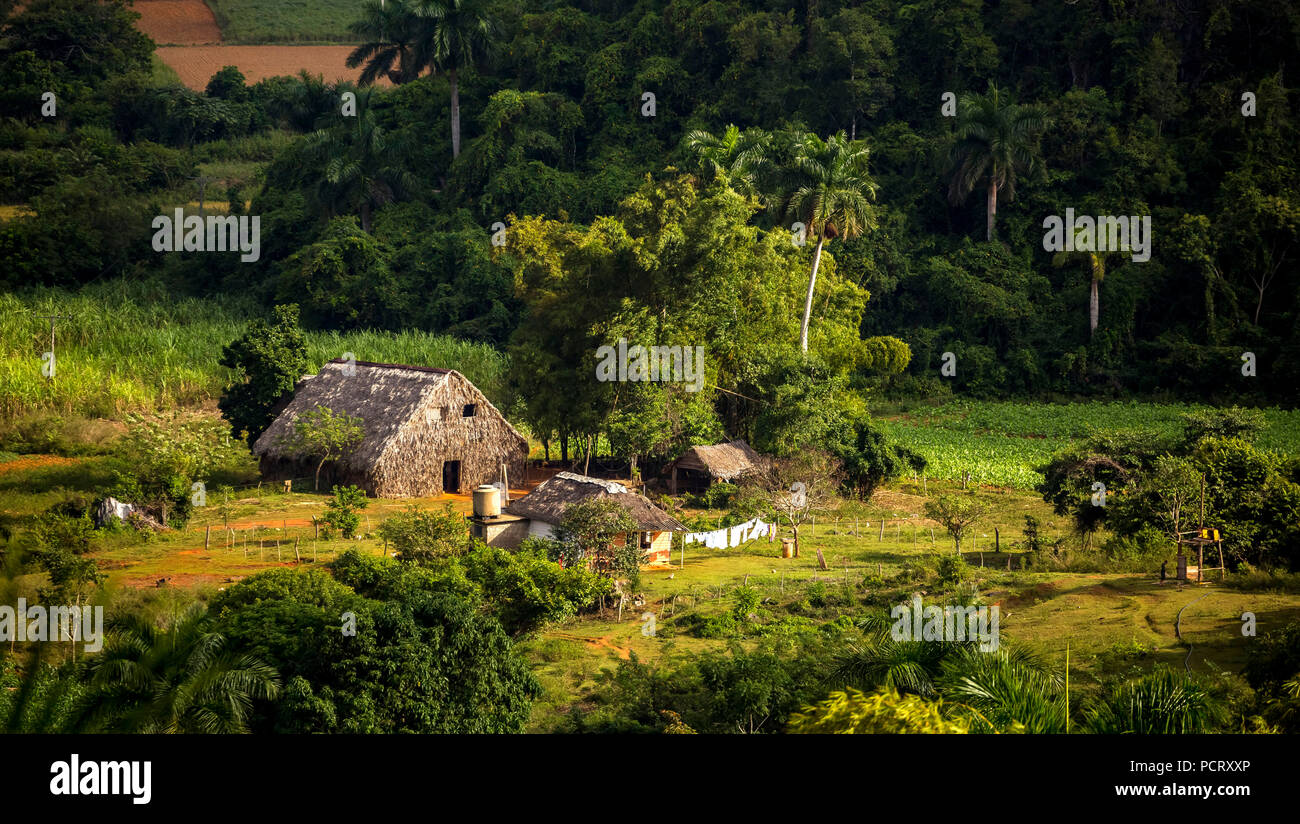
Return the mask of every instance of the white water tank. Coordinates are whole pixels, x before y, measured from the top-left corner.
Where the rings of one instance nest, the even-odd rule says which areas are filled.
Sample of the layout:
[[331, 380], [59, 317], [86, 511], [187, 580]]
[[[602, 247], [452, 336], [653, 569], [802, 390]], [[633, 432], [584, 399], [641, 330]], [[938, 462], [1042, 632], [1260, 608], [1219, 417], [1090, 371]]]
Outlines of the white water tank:
[[473, 493], [473, 512], [475, 516], [486, 517], [496, 517], [501, 515], [501, 503], [500, 490], [494, 486], [486, 484], [477, 487]]

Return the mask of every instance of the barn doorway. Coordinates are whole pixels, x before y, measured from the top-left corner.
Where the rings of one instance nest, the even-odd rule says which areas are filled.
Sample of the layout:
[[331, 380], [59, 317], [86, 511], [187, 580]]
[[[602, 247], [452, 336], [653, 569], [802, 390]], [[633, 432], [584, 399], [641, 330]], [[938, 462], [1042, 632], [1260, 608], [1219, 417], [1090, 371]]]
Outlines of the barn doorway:
[[461, 461], [444, 461], [442, 471], [442, 485], [444, 493], [460, 493], [460, 477]]

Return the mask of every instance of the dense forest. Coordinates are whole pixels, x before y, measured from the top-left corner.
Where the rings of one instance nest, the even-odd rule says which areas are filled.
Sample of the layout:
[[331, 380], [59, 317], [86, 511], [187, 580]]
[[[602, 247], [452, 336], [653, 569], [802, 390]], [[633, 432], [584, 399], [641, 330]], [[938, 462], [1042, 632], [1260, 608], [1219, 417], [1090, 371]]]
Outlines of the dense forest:
[[[741, 352], [711, 351], [712, 384], [752, 398], [791, 382], [784, 353], [744, 344], [745, 329], [777, 349], [799, 337], [783, 326], [797, 310], [814, 251], [822, 252], [811, 349], [829, 375], [902, 393], [1006, 394], [1164, 392], [1190, 397], [1294, 403], [1300, 378], [1296, 325], [1297, 151], [1291, 82], [1300, 12], [1275, 2], [815, 2], [463, 3], [462, 15], [477, 16], [451, 58], [420, 53], [419, 20], [399, 2], [370, 10], [356, 25], [361, 79], [389, 78], [395, 86], [360, 90], [354, 120], [340, 114], [340, 89], [306, 77], [245, 84], [236, 69], [218, 73], [203, 94], [148, 83], [150, 41], [130, 27], [130, 12], [113, 2], [97, 6], [98, 20], [63, 0], [33, 3], [5, 23], [1, 198], [36, 211], [0, 228], [8, 285], [78, 284], [160, 266], [169, 282], [195, 292], [251, 291], [268, 305], [294, 297], [309, 324], [439, 331], [525, 352], [515, 384], [531, 407], [586, 392], [555, 377], [603, 339], [647, 333], [712, 347], [725, 338]], [[250, 202], [265, 235], [261, 257], [157, 255], [148, 244], [158, 191], [184, 184], [206, 152], [243, 150], [275, 158]], [[865, 197], [854, 232], [810, 230], [805, 245], [790, 244], [800, 161], [852, 148]], [[1125, 254], [1052, 253], [1043, 249], [1043, 219], [1073, 213], [1151, 217], [1150, 261]], [[717, 255], [749, 285], [691, 283], [682, 274], [704, 256]], [[726, 427], [744, 433], [756, 424], [734, 395], [713, 400]], [[551, 265], [575, 254], [590, 268], [581, 282]], [[41, 94], [58, 95], [57, 127], [42, 123]], [[557, 327], [574, 332], [563, 348], [538, 343]], [[939, 380], [944, 351], [961, 364], [950, 381]], [[1242, 378], [1242, 352], [1255, 353], [1257, 375]], [[268, 139], [273, 129], [302, 135], [286, 142]], [[1094, 329], [1089, 313], [1092, 286], [1099, 295]], [[493, 246], [494, 223], [511, 227]]]

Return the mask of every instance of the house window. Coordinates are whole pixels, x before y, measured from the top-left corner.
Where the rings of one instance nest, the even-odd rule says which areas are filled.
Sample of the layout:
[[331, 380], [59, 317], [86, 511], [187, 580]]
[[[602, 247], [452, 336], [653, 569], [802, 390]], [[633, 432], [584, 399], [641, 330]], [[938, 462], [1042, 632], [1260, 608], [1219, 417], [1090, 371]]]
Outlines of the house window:
[[463, 407], [463, 417], [474, 417], [476, 412], [476, 404], [468, 404]]
[[642, 549], [647, 549], [651, 548], [653, 541], [653, 533], [649, 532], [640, 533], [640, 545]]

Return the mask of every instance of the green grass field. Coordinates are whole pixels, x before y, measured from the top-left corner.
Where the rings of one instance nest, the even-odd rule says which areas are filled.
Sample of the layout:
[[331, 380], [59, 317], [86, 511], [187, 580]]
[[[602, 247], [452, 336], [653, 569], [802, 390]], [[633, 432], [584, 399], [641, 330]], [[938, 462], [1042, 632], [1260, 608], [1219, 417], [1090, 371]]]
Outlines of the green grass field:
[[[0, 296], [0, 419], [44, 411], [89, 417], [119, 417], [126, 411], [202, 405], [216, 398], [229, 378], [229, 371], [217, 364], [224, 346], [239, 336], [259, 311], [251, 302], [235, 297], [173, 300], [162, 295], [160, 286], [119, 281], [85, 288], [76, 294], [50, 289]], [[435, 366], [458, 369], [495, 401], [499, 400], [505, 357], [489, 346], [421, 332], [328, 332], [308, 333], [308, 348], [313, 372], [322, 362], [352, 352], [358, 360]], [[56, 368], [53, 382], [42, 374], [42, 356], [49, 348], [49, 322], [38, 317], [52, 313], [71, 317], [58, 322], [55, 341]]]
[[[923, 407], [880, 413], [881, 424], [891, 436], [928, 459], [928, 477], [957, 480], [968, 470], [976, 483], [1030, 490], [1043, 480], [1038, 468], [1046, 464], [1054, 453], [1100, 432], [1147, 432], [1175, 438], [1183, 429], [1182, 415], [1200, 408], [1192, 405], [1137, 402], [1052, 404], [1036, 402], [982, 402], [958, 401], [935, 407]], [[1300, 454], [1300, 411], [1264, 410], [1266, 426], [1257, 439], [1258, 446], [1288, 455]]]
[[357, 38], [348, 31], [349, 24], [360, 17], [361, 0], [206, 0], [222, 32], [223, 42], [232, 44], [357, 42]]

